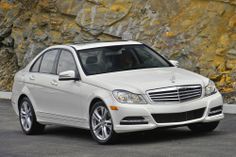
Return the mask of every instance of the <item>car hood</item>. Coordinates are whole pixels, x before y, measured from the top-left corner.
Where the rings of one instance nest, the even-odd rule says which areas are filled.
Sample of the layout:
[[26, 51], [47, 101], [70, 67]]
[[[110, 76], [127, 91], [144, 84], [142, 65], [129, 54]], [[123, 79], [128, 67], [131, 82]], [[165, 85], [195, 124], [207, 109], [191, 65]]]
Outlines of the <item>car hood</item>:
[[170, 86], [181, 85], [185, 85], [200, 84], [204, 86], [208, 83], [209, 79], [202, 76], [198, 74], [180, 68], [172, 67], [170, 68], [160, 68], [144, 69], [124, 71], [120, 72], [116, 72], [101, 74], [87, 76], [87, 77], [84, 82], [112, 91], [112, 90], [119, 89], [127, 90], [131, 92], [136, 93], [145, 94], [146, 91], [152, 89], [161, 88]]

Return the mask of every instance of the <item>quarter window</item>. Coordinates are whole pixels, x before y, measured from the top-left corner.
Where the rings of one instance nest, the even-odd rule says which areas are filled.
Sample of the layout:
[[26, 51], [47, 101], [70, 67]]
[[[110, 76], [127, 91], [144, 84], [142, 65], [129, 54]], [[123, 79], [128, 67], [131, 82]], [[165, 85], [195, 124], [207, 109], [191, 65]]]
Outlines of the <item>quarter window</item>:
[[42, 58], [42, 56], [40, 57], [34, 62], [33, 66], [32, 66], [30, 71], [33, 72], [38, 72], [39, 70], [40, 65]]
[[65, 71], [72, 70], [76, 72], [77, 74], [77, 70], [73, 55], [69, 52], [65, 50], [62, 50], [60, 55], [58, 63], [57, 74], [58, 74]]
[[58, 50], [54, 49], [56, 50], [51, 50], [47, 52], [44, 54], [42, 62], [40, 68], [40, 72], [43, 73], [53, 73], [54, 65], [55, 60], [56, 62], [56, 58], [57, 56]]

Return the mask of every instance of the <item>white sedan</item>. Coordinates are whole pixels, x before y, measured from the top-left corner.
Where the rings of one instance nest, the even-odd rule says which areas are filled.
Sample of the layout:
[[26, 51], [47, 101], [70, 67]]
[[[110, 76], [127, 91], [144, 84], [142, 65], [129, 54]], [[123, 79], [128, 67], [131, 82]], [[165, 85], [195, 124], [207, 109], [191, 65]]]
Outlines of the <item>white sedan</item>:
[[222, 111], [223, 102], [222, 97], [212, 81], [207, 78], [200, 75], [177, 67], [175, 61], [169, 61], [164, 57], [146, 45], [135, 41], [118, 41], [114, 42], [100, 42], [71, 45], [62, 45], [52, 46], [46, 49], [39, 54], [23, 69], [16, 73], [13, 87], [12, 104], [15, 111], [19, 116], [19, 120], [23, 131], [26, 135], [41, 133], [47, 124], [57, 124], [89, 129], [94, 139], [101, 144], [113, 143], [120, 133], [132, 132], [149, 130], [161, 127], [168, 127], [187, 126], [193, 131], [205, 132], [212, 131], [216, 128], [220, 120], [224, 118]]

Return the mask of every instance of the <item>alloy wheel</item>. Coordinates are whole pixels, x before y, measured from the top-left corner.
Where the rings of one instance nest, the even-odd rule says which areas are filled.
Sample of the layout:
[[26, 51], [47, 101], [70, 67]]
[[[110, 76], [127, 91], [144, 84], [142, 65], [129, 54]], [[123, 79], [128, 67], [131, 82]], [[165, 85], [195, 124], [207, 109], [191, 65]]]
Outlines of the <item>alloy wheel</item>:
[[104, 141], [108, 139], [111, 135], [112, 133], [112, 122], [110, 114], [107, 108], [103, 106], [99, 106], [93, 111], [91, 119], [92, 130], [95, 136], [100, 140]]
[[20, 111], [20, 119], [22, 126], [25, 131], [29, 131], [31, 129], [33, 122], [32, 111], [30, 106], [28, 102], [26, 101], [24, 101], [21, 106]]

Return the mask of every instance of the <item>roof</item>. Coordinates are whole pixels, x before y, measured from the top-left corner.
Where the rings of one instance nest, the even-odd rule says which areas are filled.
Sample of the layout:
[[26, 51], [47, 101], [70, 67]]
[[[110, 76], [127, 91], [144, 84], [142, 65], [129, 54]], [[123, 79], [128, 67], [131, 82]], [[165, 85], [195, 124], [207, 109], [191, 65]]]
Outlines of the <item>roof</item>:
[[89, 49], [94, 48], [103, 47], [110, 46], [125, 45], [137, 45], [142, 44], [142, 43], [135, 41], [110, 41], [106, 42], [96, 42], [88, 43], [74, 44], [69, 46], [71, 46], [77, 50]]

